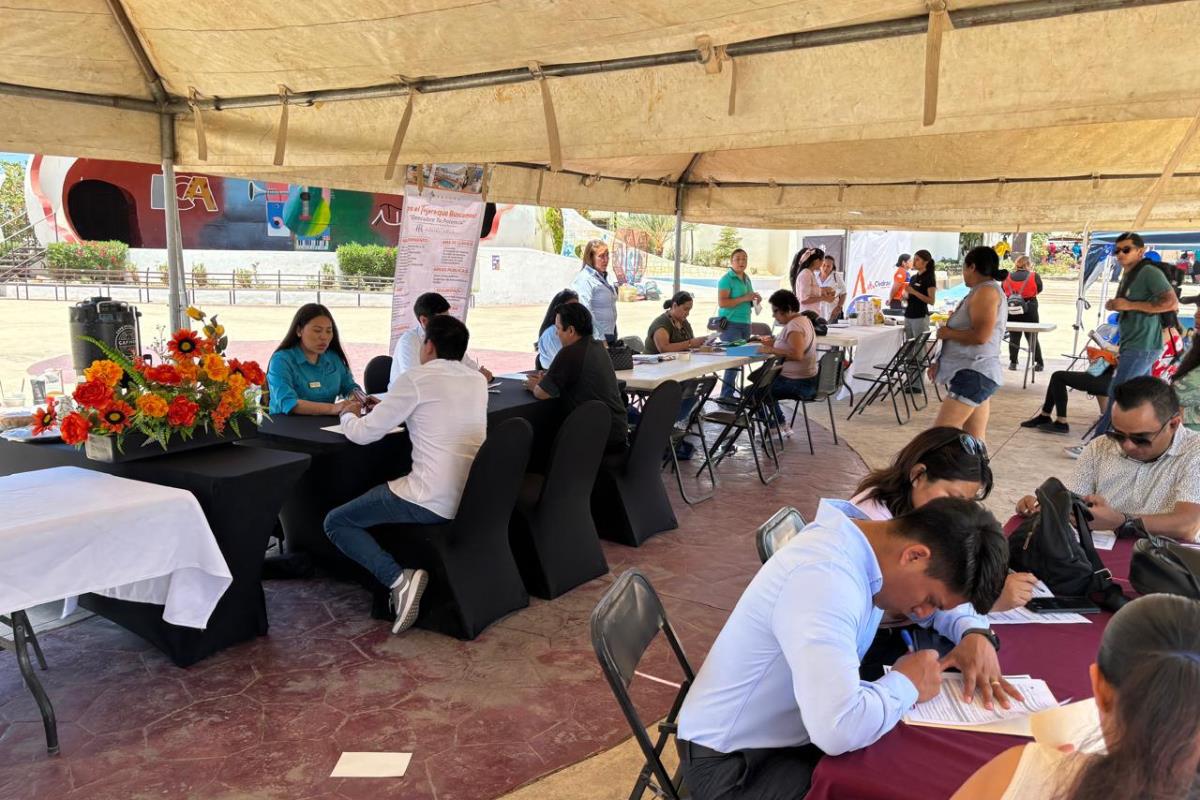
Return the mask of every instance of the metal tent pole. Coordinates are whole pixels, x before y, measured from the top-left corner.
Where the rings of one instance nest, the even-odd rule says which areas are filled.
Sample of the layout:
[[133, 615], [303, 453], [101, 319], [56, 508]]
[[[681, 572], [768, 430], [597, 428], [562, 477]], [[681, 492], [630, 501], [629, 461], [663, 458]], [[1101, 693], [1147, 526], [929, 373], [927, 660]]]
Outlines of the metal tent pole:
[[173, 117], [168, 114], [160, 114], [160, 129], [164, 202], [165, 232], [168, 266], [168, 306], [170, 330], [175, 331], [185, 327], [190, 327], [184, 310], [187, 305], [186, 285], [184, 270], [174, 166], [175, 154]]
[[681, 287], [681, 257], [682, 235], [682, 200], [683, 186], [676, 186], [676, 208], [674, 238], [673, 294], [677, 294]]
[[[1079, 275], [1076, 304], [1076, 320], [1074, 326], [1074, 336], [1072, 354], [1078, 353], [1079, 337], [1084, 325], [1083, 314], [1087, 307], [1085, 278], [1086, 274], [1086, 267], [1090, 250], [1090, 222], [1085, 226], [1082, 249], [1082, 257], [1083, 263], [1079, 265]], [[1099, 262], [1096, 269], [1100, 268]]]

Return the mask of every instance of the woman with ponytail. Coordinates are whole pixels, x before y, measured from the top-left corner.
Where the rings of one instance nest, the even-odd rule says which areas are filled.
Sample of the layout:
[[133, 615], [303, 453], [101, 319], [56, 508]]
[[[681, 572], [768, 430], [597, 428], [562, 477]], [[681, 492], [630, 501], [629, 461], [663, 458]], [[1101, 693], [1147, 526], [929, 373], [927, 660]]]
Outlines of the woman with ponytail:
[[1104, 633], [1097, 660], [1089, 669], [1106, 751], [1102, 754], [1081, 754], [1052, 749], [1034, 742], [1007, 750], [980, 769], [955, 794], [953, 800], [1021, 800], [1025, 798], [1064, 800], [1195, 800], [1200, 797], [1197, 769], [1200, 764], [1200, 602], [1176, 595], [1156, 594], [1134, 600], [1113, 617]]
[[1000, 268], [998, 255], [991, 247], [981, 246], [969, 251], [964, 258], [963, 279], [970, 290], [945, 324], [937, 329], [937, 339], [943, 343], [938, 359], [929, 369], [930, 379], [947, 386], [947, 397], [943, 402], [934, 425], [961, 428], [978, 439], [985, 440], [991, 398], [1002, 382], [1000, 345], [1007, 323], [1006, 297], [1000, 284], [1009, 274]]

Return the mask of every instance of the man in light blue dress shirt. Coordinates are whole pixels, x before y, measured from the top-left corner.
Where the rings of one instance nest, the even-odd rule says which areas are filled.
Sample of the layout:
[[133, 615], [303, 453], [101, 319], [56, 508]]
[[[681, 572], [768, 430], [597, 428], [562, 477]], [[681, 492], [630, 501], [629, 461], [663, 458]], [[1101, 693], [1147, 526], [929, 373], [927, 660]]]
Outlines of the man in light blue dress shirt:
[[[807, 792], [813, 768], [822, 754], [836, 755], [864, 747], [886, 734], [912, 705], [938, 694], [941, 670], [954, 665], [963, 671], [969, 691], [977, 681], [992, 688], [1003, 686], [992, 635], [975, 636], [978, 617], [957, 607], [967, 602], [984, 614], [1000, 595], [1007, 572], [1008, 545], [995, 518], [975, 501], [943, 497], [890, 521], [871, 521], [850, 503], [824, 499], [813, 522], [762, 566], [745, 591], [714, 644], [687, 695], [679, 716], [678, 745], [685, 782], [696, 800], [739, 798], [802, 798]], [[898, 659], [891, 672], [874, 682], [860, 680], [859, 666], [878, 629], [885, 611], [929, 625], [959, 645], [940, 661], [936, 650], [920, 650]]]

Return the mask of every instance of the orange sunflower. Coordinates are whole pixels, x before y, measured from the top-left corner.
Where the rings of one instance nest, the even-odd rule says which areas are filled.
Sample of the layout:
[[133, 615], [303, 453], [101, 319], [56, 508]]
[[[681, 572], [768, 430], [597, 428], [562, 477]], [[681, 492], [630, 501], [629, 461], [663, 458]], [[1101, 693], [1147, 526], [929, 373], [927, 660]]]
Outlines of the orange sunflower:
[[119, 400], [115, 400], [100, 412], [100, 422], [109, 433], [120, 433], [129, 427], [134, 409], [126, 403]]
[[48, 398], [45, 408], [39, 408], [35, 411], [32, 431], [34, 435], [38, 435], [54, 427], [58, 419], [54, 398]]
[[195, 332], [187, 329], [179, 329], [172, 337], [167, 346], [173, 358], [177, 361], [182, 361], [198, 355], [202, 348], [202, 342]]

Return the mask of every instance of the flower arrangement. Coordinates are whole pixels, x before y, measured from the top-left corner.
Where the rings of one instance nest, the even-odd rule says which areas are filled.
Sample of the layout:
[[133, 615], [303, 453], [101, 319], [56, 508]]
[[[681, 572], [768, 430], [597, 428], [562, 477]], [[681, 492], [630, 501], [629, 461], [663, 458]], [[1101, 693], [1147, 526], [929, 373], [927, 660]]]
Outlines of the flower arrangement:
[[92, 435], [112, 436], [120, 451], [127, 433], [138, 432], [165, 449], [173, 434], [187, 441], [199, 431], [211, 430], [222, 436], [227, 426], [240, 437], [239, 420], [256, 420], [262, 409], [258, 398], [266, 376], [256, 362], [224, 358], [228, 340], [215, 315], [207, 321], [204, 312], [191, 306], [186, 310], [190, 318], [204, 322], [203, 337], [188, 328], [177, 331], [160, 351], [164, 361], [154, 367], [132, 359], [97, 340], [84, 336], [107, 356], [84, 370], [84, 379], [71, 394], [77, 408], [59, 419], [53, 401], [35, 414], [36, 423], [44, 429], [57, 421], [64, 442], [80, 446]]

